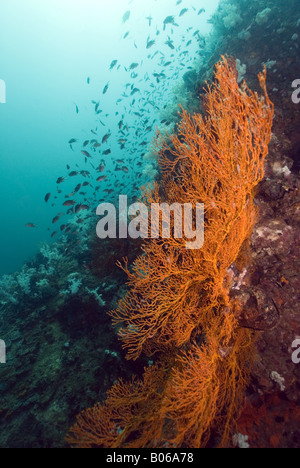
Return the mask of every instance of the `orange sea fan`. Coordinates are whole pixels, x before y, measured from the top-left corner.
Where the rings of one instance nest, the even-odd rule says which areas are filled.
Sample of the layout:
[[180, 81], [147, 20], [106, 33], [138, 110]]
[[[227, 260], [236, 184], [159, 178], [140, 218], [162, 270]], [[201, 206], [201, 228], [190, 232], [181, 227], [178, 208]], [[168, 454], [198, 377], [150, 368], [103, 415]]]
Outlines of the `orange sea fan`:
[[159, 156], [159, 162], [162, 169], [161, 195], [156, 187], [145, 191], [144, 197], [149, 203], [167, 201], [170, 205], [174, 203], [205, 203], [205, 242], [201, 250], [187, 250], [184, 238], [179, 240], [172, 235], [169, 239], [152, 239], [144, 244], [144, 252], [135, 262], [131, 272], [125, 264], [124, 269], [128, 275], [129, 292], [112, 314], [114, 324], [122, 324], [120, 335], [129, 357], [135, 359], [144, 351], [148, 355], [174, 347], [180, 347], [189, 341], [193, 332], [203, 327], [216, 307], [229, 305], [228, 289], [224, 285], [227, 269], [236, 260], [245, 241], [250, 236], [256, 217], [256, 210], [253, 203], [254, 189], [263, 177], [263, 167], [271, 135], [273, 108], [265, 90], [266, 70], [258, 76], [265, 94], [261, 97], [249, 90], [245, 83], [240, 88], [237, 82], [236, 72], [225, 59], [216, 66], [215, 83], [208, 89], [205, 101], [205, 117], [199, 114], [191, 116], [183, 110], [177, 134], [163, 136], [158, 132], [155, 146]]
[[235, 310], [229, 296], [228, 269], [237, 259], [253, 228], [257, 215], [253, 201], [255, 188], [263, 176], [263, 167], [269, 144], [274, 109], [266, 91], [266, 69], [258, 76], [264, 94], [261, 98], [244, 84], [238, 85], [236, 71], [225, 58], [217, 66], [213, 85], [208, 87], [204, 103], [205, 117], [198, 114], [192, 116], [183, 110], [177, 134], [162, 136], [158, 130], [155, 146], [162, 172], [162, 182], [144, 190], [143, 199], [146, 203], [205, 203], [205, 240], [202, 249], [186, 249], [185, 239], [176, 238], [172, 221], [170, 238], [165, 239], [160, 226], [158, 238], [145, 240], [142, 253], [130, 268], [126, 260], [122, 267], [128, 276], [128, 292], [115, 311], [110, 312], [114, 324], [120, 326], [119, 334], [129, 359], [136, 359], [143, 353], [149, 356], [155, 355], [156, 363], [146, 369], [142, 379], [134, 379], [127, 383], [119, 382], [109, 391], [106, 402], [82, 413], [67, 439], [73, 445], [88, 447], [204, 447], [211, 441], [212, 434], [220, 447], [227, 444], [247, 384], [254, 353], [254, 338], [250, 332], [240, 328], [235, 317]]
[[108, 392], [107, 399], [104, 405], [97, 404], [93, 407], [82, 412], [77, 418], [77, 423], [71, 428], [66, 442], [81, 448], [135, 448], [159, 446], [164, 443], [163, 432], [166, 428], [165, 417], [161, 411], [164, 388], [168, 379], [170, 365], [165, 363], [160, 365], [149, 366], [145, 371], [143, 379], [134, 378], [129, 382], [125, 383], [121, 380]]

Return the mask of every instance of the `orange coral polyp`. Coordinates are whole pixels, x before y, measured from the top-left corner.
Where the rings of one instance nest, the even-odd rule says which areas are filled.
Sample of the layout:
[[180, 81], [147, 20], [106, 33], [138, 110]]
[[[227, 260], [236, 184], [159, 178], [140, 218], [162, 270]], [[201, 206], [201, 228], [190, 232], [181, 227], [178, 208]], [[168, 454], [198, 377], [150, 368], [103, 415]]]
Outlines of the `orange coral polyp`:
[[103, 408], [98, 406], [80, 415], [68, 438], [69, 442], [78, 446], [125, 447], [202, 447], [208, 445], [212, 433], [219, 434], [219, 445], [224, 446], [228, 441], [249, 378], [253, 353], [253, 338], [250, 332], [239, 328], [229, 296], [228, 269], [237, 259], [251, 232], [258, 214], [253, 202], [255, 188], [263, 178], [265, 157], [268, 153], [274, 108], [266, 92], [266, 69], [258, 76], [264, 95], [260, 97], [245, 85], [238, 86], [236, 70], [224, 58], [216, 67], [214, 84], [208, 87], [204, 103], [205, 117], [199, 114], [189, 115], [183, 108], [177, 135], [162, 135], [158, 130], [154, 147], [158, 153], [162, 176], [160, 186], [144, 188], [142, 199], [148, 203], [205, 203], [205, 242], [201, 250], [187, 250], [183, 241], [172, 236], [168, 239], [150, 239], [144, 242], [143, 254], [138, 257], [130, 271], [126, 260], [123, 268], [128, 276], [128, 292], [115, 311], [110, 312], [114, 324], [121, 325], [120, 336], [129, 359], [136, 359], [143, 353], [149, 356], [158, 356], [156, 365], [145, 370], [144, 380], [117, 384], [109, 393]]

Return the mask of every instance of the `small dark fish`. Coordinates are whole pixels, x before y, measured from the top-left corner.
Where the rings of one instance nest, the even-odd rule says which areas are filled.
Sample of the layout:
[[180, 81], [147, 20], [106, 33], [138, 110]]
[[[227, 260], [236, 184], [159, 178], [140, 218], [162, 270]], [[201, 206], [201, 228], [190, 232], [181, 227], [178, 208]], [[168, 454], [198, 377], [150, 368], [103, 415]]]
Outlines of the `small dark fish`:
[[81, 211], [84, 210], [88, 210], [89, 208], [89, 206], [88, 205], [80, 204], [75, 207], [75, 212], [76, 214]]
[[60, 214], [56, 216], [55, 216], [52, 221], [52, 224], [54, 224], [59, 221], [59, 220], [61, 216], [61, 214]]
[[86, 151], [81, 151], [82, 154], [86, 157], [91, 157], [91, 155]]
[[121, 120], [118, 125], [119, 129], [121, 130], [123, 126], [123, 121]]
[[76, 176], [80, 173], [77, 171], [73, 171], [69, 173], [69, 176], [72, 177]]
[[152, 41], [147, 41], [146, 49], [147, 48], [148, 49], [152, 47], [155, 43], [157, 41], [153, 40], [150, 40]]
[[88, 77], [87, 80], [87, 84], [90, 84], [90, 77]]
[[130, 32], [128, 30], [128, 33], [127, 31], [123, 37], [123, 39], [126, 39], [128, 36]]
[[64, 206], [66, 207], [73, 206], [76, 204], [76, 201], [72, 200], [68, 200], [64, 202], [63, 205]]
[[113, 60], [110, 65], [110, 68], [109, 69], [111, 70], [117, 65], [118, 61], [119, 60]]
[[33, 223], [27, 223], [25, 226], [25, 227], [30, 228], [36, 228], [37, 226]]
[[111, 133], [107, 133], [102, 139], [102, 144], [103, 144], [108, 140], [111, 135]]
[[125, 166], [123, 166], [122, 169], [123, 172], [128, 173], [129, 171], [129, 169]]
[[80, 184], [78, 184], [74, 190], [74, 193], [76, 193], [80, 190], [82, 185]]
[[83, 147], [86, 147], [89, 143], [91, 141], [87, 140], [83, 143]]
[[56, 182], [58, 184], [59, 184], [65, 181], [67, 179], [63, 177], [59, 177]]
[[141, 91], [137, 88], [134, 88], [131, 93], [131, 95], [133, 95], [138, 92], [139, 92]]
[[166, 25], [169, 24], [175, 25], [175, 17], [173, 16], [167, 16], [163, 22], [164, 26], [164, 30], [166, 29]]
[[74, 151], [73, 148], [73, 146], [72, 145], [78, 141], [74, 138], [73, 138], [68, 142], [72, 151]]
[[79, 109], [77, 105], [75, 104], [76, 111], [77, 115], [79, 113]]
[[99, 171], [100, 173], [104, 171], [105, 167], [105, 164], [103, 160], [100, 164], [99, 169]]
[[173, 41], [169, 40], [164, 43], [169, 46], [173, 51], [175, 48], [173, 44]]
[[152, 17], [150, 16], [145, 18], [148, 20], [149, 24], [150, 27], [152, 22]]
[[129, 70], [133, 70], [137, 68], [139, 65], [139, 63], [132, 63], [129, 68]]
[[50, 192], [49, 194], [48, 192], [45, 197], [45, 202], [47, 203], [49, 200], [51, 196]]
[[205, 8], [201, 8], [198, 13], [199, 16], [201, 13], [205, 13], [206, 12]]
[[51, 238], [55, 237], [57, 233], [57, 231], [56, 231], [51, 234]]
[[107, 91], [109, 87], [109, 81], [105, 86], [103, 90], [103, 93], [104, 95]]
[[183, 8], [185, 9], [182, 9], [179, 15], [180, 17], [183, 16], [187, 11], [188, 13], [188, 8]]
[[99, 182], [103, 181], [108, 177], [106, 176], [101, 176], [97, 178], [96, 181]]
[[125, 12], [123, 16], [122, 21], [124, 23], [129, 20], [131, 12], [129, 11], [131, 10], [129, 10]]

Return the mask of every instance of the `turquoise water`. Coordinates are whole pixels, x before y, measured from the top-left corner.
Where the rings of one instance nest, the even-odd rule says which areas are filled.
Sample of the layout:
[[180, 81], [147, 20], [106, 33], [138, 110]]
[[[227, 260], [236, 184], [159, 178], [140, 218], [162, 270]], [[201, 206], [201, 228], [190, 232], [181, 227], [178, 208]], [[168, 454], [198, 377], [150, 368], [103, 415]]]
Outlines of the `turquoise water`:
[[[148, 147], [138, 146], [145, 141], [148, 145], [161, 121], [160, 111], [171, 99], [172, 88], [187, 70], [198, 60], [199, 43], [197, 39], [208, 33], [211, 25], [207, 21], [217, 7], [218, 0], [197, 2], [166, 0], [160, 2], [152, 0], [142, 1], [112, 0], [53, 0], [2, 0], [0, 19], [0, 78], [6, 83], [6, 103], [0, 105], [0, 131], [1, 213], [0, 275], [17, 270], [38, 251], [42, 242], [50, 242], [53, 231], [52, 220], [57, 214], [67, 210], [61, 205], [65, 198], [81, 180], [68, 178], [61, 186], [62, 194], [58, 200], [54, 200], [57, 178], [69, 175], [66, 166], [83, 170], [87, 167], [82, 154], [82, 143], [92, 137], [91, 130], [95, 128], [99, 142], [106, 132], [112, 132], [109, 143], [112, 154], [103, 158], [97, 151], [92, 162], [97, 165], [102, 159], [106, 159], [106, 169], [114, 169], [114, 160], [126, 160], [130, 173], [112, 174], [125, 182], [128, 193], [141, 183], [151, 181], [151, 175], [137, 180], [135, 162]], [[118, 123], [122, 120], [128, 127], [125, 149], [120, 150]], [[170, 15], [175, 15], [178, 26], [167, 24], [164, 31], [163, 20]], [[147, 124], [142, 127], [140, 113], [141, 109], [147, 110]], [[95, 115], [95, 106], [91, 101], [100, 102], [101, 115]], [[152, 75], [156, 72], [166, 75], [159, 82]], [[72, 151], [68, 143], [72, 137], [78, 140]], [[46, 193], [51, 193], [51, 199], [46, 205], [44, 199]], [[144, 139], [141, 135], [144, 128], [151, 127]], [[130, 17], [123, 23], [123, 15], [130, 10]], [[119, 61], [113, 70], [109, 69], [113, 60]], [[132, 63], [138, 63], [137, 69], [128, 70]], [[104, 86], [109, 82], [108, 91], [103, 95]], [[27, 223], [34, 224], [34, 228], [26, 227]], [[198, 15], [200, 8], [207, 10]], [[179, 16], [185, 7], [188, 11]], [[152, 40], [156, 43], [146, 47]], [[140, 90], [130, 95], [135, 88]], [[103, 124], [96, 120], [101, 117]], [[162, 66], [170, 61], [170, 66]], [[199, 29], [199, 35], [193, 35]]]

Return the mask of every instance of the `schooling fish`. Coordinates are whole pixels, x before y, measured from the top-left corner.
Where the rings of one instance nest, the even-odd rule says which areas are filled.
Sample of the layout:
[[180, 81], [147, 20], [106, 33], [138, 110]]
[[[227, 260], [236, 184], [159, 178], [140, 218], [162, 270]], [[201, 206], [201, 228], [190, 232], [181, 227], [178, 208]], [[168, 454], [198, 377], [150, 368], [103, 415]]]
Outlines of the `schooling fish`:
[[59, 177], [56, 182], [58, 184], [59, 184], [65, 181], [67, 179], [63, 177]]
[[53, 225], [54, 224], [59, 221], [59, 220], [62, 215], [63, 214], [58, 214], [60, 215], [55, 216], [52, 221]]
[[109, 87], [109, 81], [105, 86], [103, 90], [103, 93], [104, 95], [107, 91]]
[[108, 140], [111, 135], [111, 133], [107, 133], [102, 139], [102, 144], [103, 144]]
[[84, 210], [88, 210], [89, 208], [89, 206], [88, 205], [80, 204], [75, 207], [75, 212], [76, 214], [81, 211]]
[[146, 47], [148, 49], [154, 45], [156, 41], [155, 40], [151, 40], [149, 41], [148, 39]]
[[77, 139], [73, 138], [68, 142], [70, 146], [70, 147], [72, 150], [73, 152], [73, 146], [72, 145], [77, 142]]
[[105, 168], [105, 164], [104, 161], [101, 161], [99, 168], [99, 172], [103, 172]]
[[72, 200], [68, 200], [64, 202], [63, 205], [64, 206], [68, 207], [70, 206], [74, 206], [76, 203], [76, 201]]
[[81, 186], [81, 184], [79, 184], [75, 187], [74, 192], [75, 193], [76, 193], [80, 190]]
[[125, 12], [123, 16], [122, 21], [124, 23], [129, 20], [131, 12], [129, 11], [131, 10], [129, 10]]
[[139, 63], [132, 63], [129, 68], [129, 70], [132, 70], [138, 67], [139, 65]]
[[180, 17], [183, 16], [187, 11], [188, 13], [188, 8], [183, 8], [185, 9], [182, 9], [179, 15]]
[[47, 203], [49, 200], [51, 196], [50, 192], [49, 194], [48, 192], [45, 197], [45, 202]]
[[25, 227], [30, 228], [36, 228], [37, 226], [33, 223], [27, 223], [25, 226]]
[[175, 22], [175, 17], [173, 16], [167, 16], [163, 22], [164, 26], [164, 30], [166, 29], [166, 25], [168, 24], [172, 24], [173, 25], [178, 26]]
[[173, 51], [175, 48], [173, 44], [173, 41], [169, 40], [164, 43], [169, 46]]
[[103, 181], [108, 177], [106, 176], [101, 176], [97, 178], [96, 181], [99, 182]]
[[113, 60], [110, 65], [110, 68], [109, 69], [111, 70], [117, 65], [118, 61], [119, 60]]

